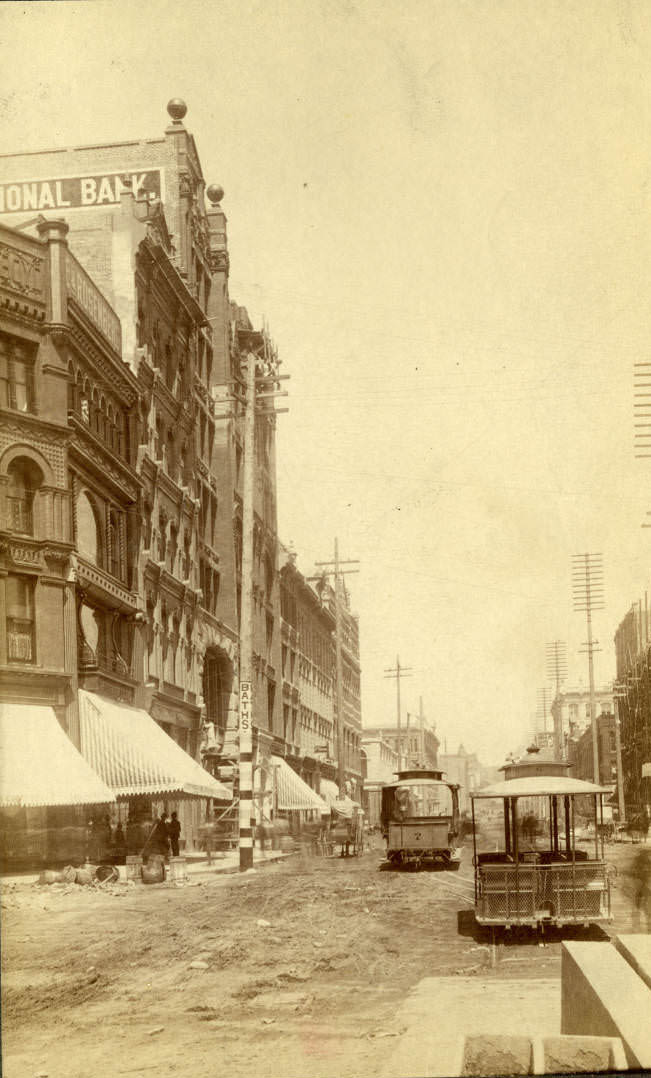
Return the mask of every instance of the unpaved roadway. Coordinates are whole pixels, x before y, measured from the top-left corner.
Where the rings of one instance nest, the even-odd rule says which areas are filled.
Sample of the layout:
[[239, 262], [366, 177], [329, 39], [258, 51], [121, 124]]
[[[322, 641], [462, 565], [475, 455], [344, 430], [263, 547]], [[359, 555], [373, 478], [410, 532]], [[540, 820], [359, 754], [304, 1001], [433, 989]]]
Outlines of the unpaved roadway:
[[[294, 858], [242, 875], [203, 874], [185, 885], [119, 886], [107, 889], [12, 884], [3, 888], [3, 1078], [76, 1078], [150, 1075], [210, 1078], [223, 1073], [232, 1078], [364, 1078], [378, 1073], [399, 1031], [399, 1008], [408, 990], [424, 976], [560, 977], [560, 945], [557, 935], [543, 944], [529, 936], [495, 948], [473, 928], [470, 853], [466, 850], [460, 872], [380, 872], [380, 850], [355, 859]], [[621, 868], [615, 894], [616, 930], [632, 930], [630, 904], [623, 871], [636, 847], [614, 846], [609, 855]]]

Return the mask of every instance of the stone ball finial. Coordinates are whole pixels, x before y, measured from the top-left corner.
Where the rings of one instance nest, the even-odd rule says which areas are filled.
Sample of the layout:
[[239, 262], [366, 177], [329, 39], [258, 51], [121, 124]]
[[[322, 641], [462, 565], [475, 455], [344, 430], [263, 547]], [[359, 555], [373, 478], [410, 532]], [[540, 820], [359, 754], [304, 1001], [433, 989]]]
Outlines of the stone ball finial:
[[220, 185], [212, 184], [206, 190], [207, 197], [214, 207], [220, 203], [224, 196], [224, 190]]
[[181, 122], [187, 113], [187, 104], [180, 98], [173, 98], [168, 102], [167, 109], [168, 113], [174, 122]]

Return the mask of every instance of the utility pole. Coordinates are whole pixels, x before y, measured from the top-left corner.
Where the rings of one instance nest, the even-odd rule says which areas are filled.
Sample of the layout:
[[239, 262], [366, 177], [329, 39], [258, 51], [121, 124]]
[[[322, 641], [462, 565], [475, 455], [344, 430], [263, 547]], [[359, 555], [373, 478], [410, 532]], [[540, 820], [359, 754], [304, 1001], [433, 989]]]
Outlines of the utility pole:
[[[561, 685], [567, 675], [567, 646], [565, 642], [557, 640], [546, 644], [547, 677], [555, 683], [555, 695], [552, 704], [552, 713], [554, 720], [554, 732], [555, 752], [558, 758], [563, 757], [565, 749], [562, 708], [560, 701], [556, 704], [560, 696]], [[556, 714], [554, 710], [554, 705], [556, 705]]]
[[423, 709], [423, 697], [419, 696], [419, 723], [420, 745], [420, 750], [421, 766], [424, 768], [427, 762], [425, 752], [425, 717]]
[[602, 555], [585, 553], [573, 556], [572, 576], [573, 582], [574, 610], [586, 612], [587, 632], [588, 638], [581, 653], [588, 655], [590, 705], [589, 703], [592, 734], [593, 760], [593, 781], [598, 784], [600, 780], [598, 740], [595, 707], [594, 668], [593, 655], [598, 650], [598, 640], [593, 640], [592, 631], [592, 612], [604, 607], [603, 592], [603, 568]]
[[402, 770], [402, 751], [401, 728], [401, 710], [400, 687], [401, 678], [411, 676], [411, 668], [401, 666], [399, 656], [396, 656], [396, 667], [390, 668], [384, 670], [385, 679], [396, 679], [397, 703], [397, 734], [398, 756], [398, 771]]
[[[238, 746], [239, 768], [239, 827], [238, 838], [240, 871], [245, 871], [253, 867], [253, 832], [255, 824], [253, 809], [253, 742], [254, 684], [253, 655], [254, 649], [253, 564], [255, 462], [255, 446], [257, 403], [260, 399], [287, 395], [276, 390], [276, 382], [289, 377], [277, 374], [278, 359], [268, 353], [266, 333], [264, 339], [264, 357], [248, 349], [246, 363], [243, 463], [242, 556], [242, 580], [240, 622], [239, 674], [239, 735]], [[270, 415], [287, 409], [274, 409], [263, 405], [263, 414]], [[272, 388], [270, 392], [258, 393], [259, 388], [267, 389]]]
[[555, 682], [555, 696], [560, 695], [560, 687], [567, 675], [567, 643], [557, 640], [546, 644], [546, 652], [547, 674], [549, 678]]
[[332, 562], [318, 562], [314, 565], [322, 569], [321, 577], [307, 579], [314, 580], [329, 575], [334, 575], [335, 593], [335, 632], [336, 686], [337, 720], [336, 728], [337, 738], [338, 784], [341, 799], [346, 796], [346, 787], [344, 749], [344, 728], [343, 671], [343, 582], [341, 578], [346, 574], [359, 572], [358, 569], [341, 570], [341, 565], [359, 564], [359, 559], [340, 560], [338, 538], [334, 538], [334, 558]]
[[616, 763], [617, 771], [617, 792], [618, 798], [619, 820], [620, 825], [625, 822], [625, 806], [623, 782], [623, 775], [621, 745], [620, 719], [619, 716], [619, 699], [626, 698], [627, 694], [624, 685], [616, 680], [613, 685], [615, 732]]
[[548, 695], [549, 690], [545, 687], [538, 690], [538, 713], [537, 715], [538, 721], [542, 720], [542, 732], [547, 732], [547, 715], [549, 710]]

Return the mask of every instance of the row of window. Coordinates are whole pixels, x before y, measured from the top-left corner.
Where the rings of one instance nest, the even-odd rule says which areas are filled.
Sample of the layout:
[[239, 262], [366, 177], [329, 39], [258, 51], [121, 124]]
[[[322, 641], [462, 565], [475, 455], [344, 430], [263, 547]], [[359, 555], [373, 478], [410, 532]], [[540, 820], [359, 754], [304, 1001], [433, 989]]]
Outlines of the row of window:
[[34, 384], [34, 364], [36, 348], [5, 334], [0, 334], [0, 408], [10, 409], [22, 412], [33, 412], [35, 403]]

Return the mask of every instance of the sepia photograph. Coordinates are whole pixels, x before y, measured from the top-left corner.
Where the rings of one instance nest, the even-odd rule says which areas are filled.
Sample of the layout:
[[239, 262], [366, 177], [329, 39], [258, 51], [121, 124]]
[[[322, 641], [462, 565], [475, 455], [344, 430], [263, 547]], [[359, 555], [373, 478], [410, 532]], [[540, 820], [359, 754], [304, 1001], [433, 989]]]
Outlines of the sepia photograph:
[[651, 1073], [651, 48], [649, 0], [116, 0], [0, 0], [0, 776], [1, 1076], [9, 1078], [372, 1078]]

